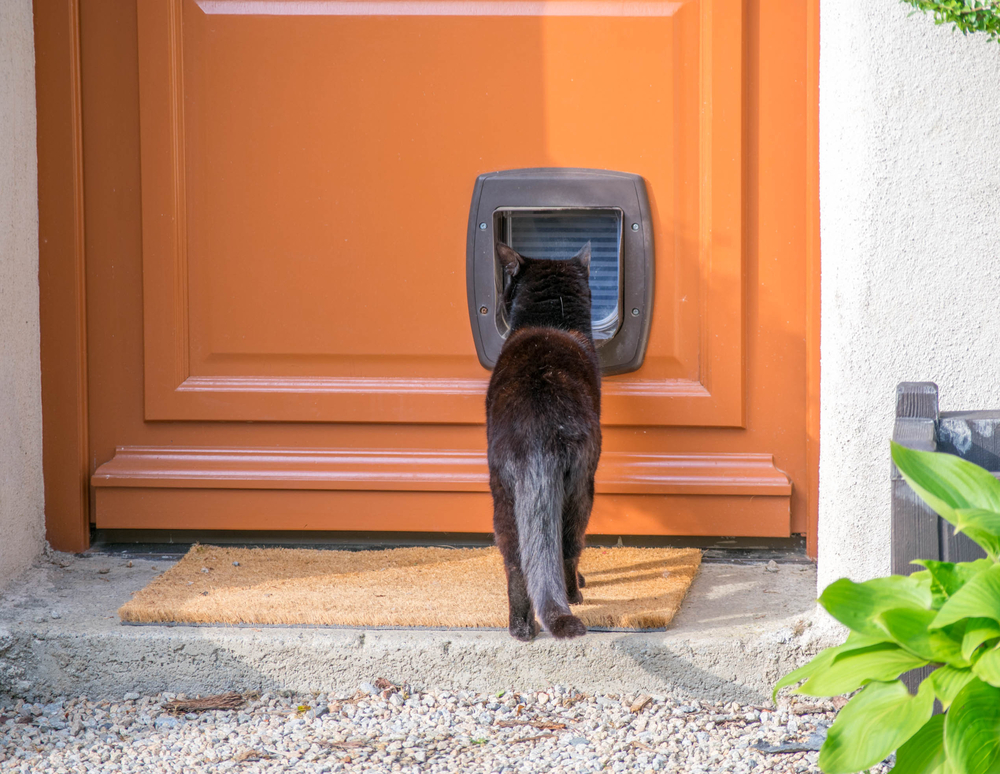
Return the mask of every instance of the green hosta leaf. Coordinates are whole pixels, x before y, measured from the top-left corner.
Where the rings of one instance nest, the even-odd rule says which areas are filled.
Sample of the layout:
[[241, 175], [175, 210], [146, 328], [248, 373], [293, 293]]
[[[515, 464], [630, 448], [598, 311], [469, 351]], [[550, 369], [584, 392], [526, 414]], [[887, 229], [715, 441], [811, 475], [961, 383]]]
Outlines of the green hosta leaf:
[[941, 628], [964, 618], [988, 618], [1000, 623], [1000, 565], [996, 565], [977, 575], [953, 595], [941, 608], [932, 624], [932, 628]]
[[789, 673], [779, 680], [772, 693], [772, 700], [775, 699], [780, 689], [804, 680], [821, 671], [827, 669], [836, 657], [841, 654], [849, 651], [866, 648], [870, 646], [884, 641], [884, 638], [873, 638], [851, 632], [843, 645], [825, 649], [803, 666]]
[[845, 578], [834, 582], [825, 589], [819, 600], [825, 609], [835, 618], [853, 631], [882, 640], [887, 639], [885, 633], [874, 620], [876, 616], [885, 611], [898, 608], [929, 609], [933, 600], [928, 586], [911, 577], [897, 575], [857, 583]]
[[852, 774], [875, 765], [917, 733], [932, 715], [934, 695], [928, 682], [921, 683], [917, 696], [911, 696], [901, 681], [888, 683], [877, 682], [869, 684], [843, 708], [830, 728], [819, 757], [819, 767], [828, 774]]
[[969, 681], [976, 677], [969, 668], [957, 669], [950, 666], [944, 666], [933, 671], [928, 678], [937, 699], [941, 702], [943, 709], [947, 710], [957, 694], [962, 690]]
[[932, 716], [905, 744], [898, 748], [896, 762], [892, 770], [896, 774], [938, 774], [945, 764], [946, 758], [944, 750], [944, 714]]
[[956, 527], [960, 521], [960, 516], [954, 512], [959, 509], [981, 509], [1000, 513], [1000, 482], [987, 471], [979, 466], [949, 454], [912, 450], [891, 441], [892, 459], [908, 484], [932, 509]]
[[978, 679], [973, 679], [956, 696], [946, 716], [944, 733], [946, 753], [955, 770], [961, 774], [1000, 774], [1000, 688], [989, 685]]
[[962, 645], [962, 655], [967, 660], [971, 660], [974, 652], [981, 644], [995, 638], [1000, 638], [1000, 623], [992, 619], [986, 618], [968, 618], [966, 624]]
[[954, 512], [958, 518], [955, 528], [956, 533], [962, 532], [984, 549], [991, 560], [995, 561], [1000, 555], [1000, 513], [983, 509], [973, 508], [971, 509], [958, 509]]
[[920, 658], [892, 643], [885, 642], [861, 649], [847, 651], [837, 654], [829, 665], [814, 674], [798, 689], [799, 693], [814, 696], [834, 696], [851, 692], [862, 686], [874, 681], [887, 682], [895, 680], [904, 672], [927, 665], [928, 660]]
[[993, 562], [988, 559], [981, 559], [973, 562], [953, 563], [930, 560], [917, 560], [912, 563], [924, 566], [932, 579], [932, 590], [935, 594], [939, 594], [945, 598], [949, 598], [970, 580], [981, 572], [993, 566]]
[[[938, 610], [948, 598], [939, 584], [934, 579], [931, 573], [927, 569], [910, 573], [909, 577], [928, 589], [931, 594], [931, 609]], [[919, 563], [917, 562], [910, 562], [913, 564]]]
[[797, 683], [812, 676], [816, 672], [827, 668], [835, 656], [844, 646], [825, 649], [804, 665], [787, 674], [776, 683], [772, 693], [772, 701], [776, 700], [778, 692], [783, 688]]
[[875, 617], [875, 622], [897, 643], [910, 652], [928, 661], [947, 663], [961, 667], [968, 666], [968, 661], [962, 657], [960, 643], [941, 630], [928, 631], [929, 624], [937, 617], [933, 610], [922, 610], [906, 608], [886, 610]]
[[972, 666], [972, 672], [983, 681], [995, 687], [1000, 687], [1000, 651], [995, 647], [988, 650], [979, 657]]

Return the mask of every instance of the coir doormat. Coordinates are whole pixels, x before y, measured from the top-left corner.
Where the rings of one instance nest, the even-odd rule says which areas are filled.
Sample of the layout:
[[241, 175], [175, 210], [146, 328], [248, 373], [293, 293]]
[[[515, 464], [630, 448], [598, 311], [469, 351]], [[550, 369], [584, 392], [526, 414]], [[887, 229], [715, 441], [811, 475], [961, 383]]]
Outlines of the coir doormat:
[[[498, 549], [403, 548], [373, 551], [226, 548], [196, 544], [181, 561], [136, 593], [119, 611], [122, 622], [237, 625], [310, 625], [355, 627], [506, 628], [508, 616], [506, 584], [502, 561]], [[698, 549], [586, 548], [579, 566], [585, 578], [584, 603], [572, 607], [589, 628], [609, 630], [646, 630], [664, 628], [675, 615], [700, 565], [701, 553]]]

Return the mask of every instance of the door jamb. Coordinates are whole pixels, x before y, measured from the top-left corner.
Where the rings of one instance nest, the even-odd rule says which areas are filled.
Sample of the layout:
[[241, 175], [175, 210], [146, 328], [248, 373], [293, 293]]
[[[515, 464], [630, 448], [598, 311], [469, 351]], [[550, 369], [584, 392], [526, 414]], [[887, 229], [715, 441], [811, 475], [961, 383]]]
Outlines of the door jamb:
[[807, 471], [806, 484], [807, 554], [815, 560], [818, 556], [819, 487], [821, 352], [821, 255], [819, 177], [819, 98], [820, 0], [808, 0], [806, 31], [806, 191], [806, 397], [806, 457]]
[[57, 550], [80, 551], [90, 546], [88, 417], [82, 125], [79, 0], [33, 0], [37, 134], [39, 233], [40, 350], [43, 444], [44, 508], [47, 541]]

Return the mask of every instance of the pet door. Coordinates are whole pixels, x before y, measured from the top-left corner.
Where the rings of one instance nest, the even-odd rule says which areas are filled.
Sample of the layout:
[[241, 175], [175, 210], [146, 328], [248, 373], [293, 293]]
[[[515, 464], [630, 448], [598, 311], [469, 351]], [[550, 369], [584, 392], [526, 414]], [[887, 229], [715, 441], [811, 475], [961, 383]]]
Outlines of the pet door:
[[[602, 209], [588, 210], [499, 210], [494, 215], [494, 228], [498, 239], [523, 255], [545, 259], [565, 259], [576, 254], [587, 242], [591, 244], [590, 284], [592, 295], [592, 328], [595, 341], [599, 346], [618, 331], [621, 315], [621, 246], [622, 214], [620, 210]], [[497, 297], [501, 298], [504, 285], [509, 281], [497, 261], [496, 268]], [[508, 327], [502, 304], [497, 304], [498, 328], [506, 338]]]
[[495, 255], [495, 244], [501, 241], [529, 258], [567, 259], [591, 242], [592, 328], [602, 367], [605, 374], [620, 373], [637, 369], [642, 364], [649, 328], [653, 273], [652, 233], [644, 182], [638, 175], [593, 170], [541, 169], [504, 171], [478, 177], [471, 206], [467, 258], [467, 279], [470, 316], [479, 359], [486, 368], [493, 368], [509, 328], [501, 302], [506, 277]]

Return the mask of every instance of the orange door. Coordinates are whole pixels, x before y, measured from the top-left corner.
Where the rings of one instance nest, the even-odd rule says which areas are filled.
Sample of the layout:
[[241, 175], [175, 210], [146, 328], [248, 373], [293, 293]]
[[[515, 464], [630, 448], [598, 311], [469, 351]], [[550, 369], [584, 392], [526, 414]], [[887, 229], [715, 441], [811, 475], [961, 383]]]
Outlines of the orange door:
[[477, 175], [494, 170], [535, 167], [585, 167], [637, 173], [645, 177], [654, 232], [656, 274], [650, 343], [641, 369], [604, 380], [605, 441], [592, 534], [783, 536], [805, 531], [809, 474], [806, 437], [807, 18], [799, 4], [733, 0], [138, 0], [111, 0], [79, 8], [91, 520], [100, 528], [490, 532], [492, 523], [485, 462], [484, 397], [488, 374], [477, 361], [466, 304], [465, 245], [470, 198]]

